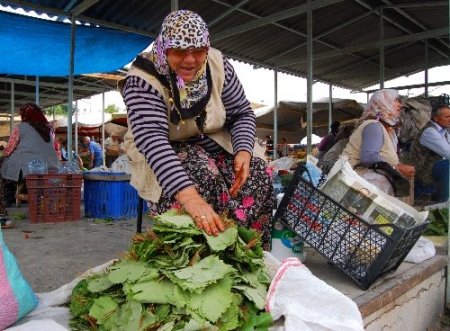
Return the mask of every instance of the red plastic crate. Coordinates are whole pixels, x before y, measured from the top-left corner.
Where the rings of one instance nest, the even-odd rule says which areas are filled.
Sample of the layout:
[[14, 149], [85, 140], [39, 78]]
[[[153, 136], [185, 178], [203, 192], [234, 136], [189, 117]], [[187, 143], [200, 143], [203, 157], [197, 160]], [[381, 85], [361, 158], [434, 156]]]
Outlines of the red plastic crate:
[[29, 215], [31, 223], [53, 223], [69, 221], [76, 221], [80, 219], [80, 209], [81, 187], [83, 178], [81, 174], [67, 174], [51, 173], [43, 175], [28, 175], [26, 179], [28, 194]]

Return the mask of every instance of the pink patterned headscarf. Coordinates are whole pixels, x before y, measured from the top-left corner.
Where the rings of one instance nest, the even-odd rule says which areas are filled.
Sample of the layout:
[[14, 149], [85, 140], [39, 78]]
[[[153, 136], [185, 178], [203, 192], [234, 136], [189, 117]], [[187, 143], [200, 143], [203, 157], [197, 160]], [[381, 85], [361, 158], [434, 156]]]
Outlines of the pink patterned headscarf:
[[370, 99], [361, 117], [361, 121], [368, 119], [375, 119], [380, 120], [386, 123], [391, 126], [395, 126], [399, 121], [400, 116], [400, 112], [396, 110], [395, 105], [395, 100], [400, 100], [398, 91], [393, 89], [382, 89], [375, 92]]
[[[204, 21], [198, 14], [188, 10], [178, 10], [167, 15], [162, 24], [160, 33], [156, 39], [150, 52], [150, 59], [158, 72], [166, 77], [170, 80], [170, 68], [168, 64], [166, 54], [168, 49], [173, 48], [183, 49], [194, 48], [210, 47], [210, 43], [208, 27]], [[187, 108], [203, 97], [207, 93], [206, 67], [207, 59], [192, 81], [186, 83], [181, 77], [177, 76], [177, 86], [180, 91], [181, 102], [182, 106]]]

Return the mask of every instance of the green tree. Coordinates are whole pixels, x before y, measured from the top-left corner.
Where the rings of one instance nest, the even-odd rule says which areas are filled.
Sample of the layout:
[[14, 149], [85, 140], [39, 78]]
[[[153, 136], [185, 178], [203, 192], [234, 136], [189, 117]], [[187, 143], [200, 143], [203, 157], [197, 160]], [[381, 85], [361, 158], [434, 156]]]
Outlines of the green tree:
[[116, 113], [120, 111], [119, 107], [113, 104], [108, 105], [105, 109], [105, 112], [108, 113], [113, 114], [111, 113]]
[[[68, 107], [66, 103], [62, 104], [48, 107], [44, 109], [43, 110], [44, 114], [50, 116], [54, 114], [55, 116], [58, 115], [67, 115], [68, 113]], [[78, 110], [74, 107], [72, 110], [73, 114]]]
[[68, 113], [68, 109], [67, 104], [60, 104], [58, 105], [57, 105], [46, 108], [43, 110], [46, 115], [65, 115]]

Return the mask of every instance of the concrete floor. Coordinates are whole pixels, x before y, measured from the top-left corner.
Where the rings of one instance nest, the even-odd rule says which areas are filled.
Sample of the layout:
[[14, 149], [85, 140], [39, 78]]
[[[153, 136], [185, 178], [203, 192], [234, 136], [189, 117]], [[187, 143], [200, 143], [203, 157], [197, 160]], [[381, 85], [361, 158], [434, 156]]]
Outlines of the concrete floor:
[[[127, 250], [136, 228], [136, 219], [123, 220], [112, 222], [96, 222], [91, 219], [83, 219], [79, 221], [50, 224], [31, 224], [27, 216], [27, 206], [20, 208], [10, 208], [9, 213], [16, 226], [12, 229], [3, 230], [3, 234], [8, 247], [18, 260], [23, 274], [36, 292], [47, 292], [55, 289], [69, 282], [88, 269], [119, 257]], [[421, 267], [408, 263], [403, 263], [396, 272], [390, 274], [374, 283], [369, 290], [365, 291], [361, 289], [350, 279], [336, 268], [327, 264], [325, 259], [310, 248], [308, 254], [306, 265], [314, 274], [354, 300], [360, 308], [370, 310], [371, 301], [395, 287], [397, 283], [405, 283], [404, 275], [412, 273], [419, 277], [422, 269], [438, 268], [442, 269], [447, 260], [443, 256]], [[450, 331], [450, 318], [445, 314], [442, 324], [431, 331]], [[144, 230], [148, 226], [144, 219]], [[13, 219], [26, 217], [20, 221]], [[389, 290], [388, 284], [392, 284]]]
[[31, 224], [28, 218], [21, 220], [13, 220], [27, 215], [27, 208], [8, 208], [10, 219], [14, 221], [15, 227], [11, 229], [3, 230], [3, 236], [9, 248], [16, 258], [24, 275], [36, 292], [47, 292], [55, 289], [69, 282], [88, 269], [106, 262], [112, 259], [119, 258], [123, 252], [127, 250], [132, 237], [136, 230], [135, 220], [123, 220], [105, 223], [101, 222], [97, 223], [91, 219], [81, 219], [80, 221], [49, 224]]

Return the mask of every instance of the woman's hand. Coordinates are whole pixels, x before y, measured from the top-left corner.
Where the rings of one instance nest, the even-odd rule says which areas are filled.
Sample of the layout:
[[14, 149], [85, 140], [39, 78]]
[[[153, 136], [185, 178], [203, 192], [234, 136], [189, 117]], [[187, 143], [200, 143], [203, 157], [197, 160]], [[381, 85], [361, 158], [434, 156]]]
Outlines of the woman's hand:
[[219, 231], [221, 232], [225, 230], [225, 227], [220, 217], [214, 210], [198, 193], [196, 189], [192, 187], [189, 187], [179, 192], [175, 197], [178, 202], [182, 205], [185, 210], [194, 220], [196, 225], [199, 229], [203, 229], [208, 235], [218, 235]]
[[234, 160], [234, 169], [235, 179], [229, 191], [229, 192], [232, 197], [236, 197], [239, 191], [244, 184], [247, 180], [249, 176], [250, 163], [251, 159], [251, 154], [246, 151], [240, 151], [235, 155]]
[[394, 168], [398, 171], [404, 176], [410, 179], [414, 177], [415, 173], [415, 167], [413, 166], [408, 165], [399, 163]]

